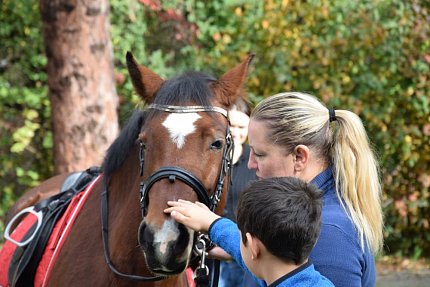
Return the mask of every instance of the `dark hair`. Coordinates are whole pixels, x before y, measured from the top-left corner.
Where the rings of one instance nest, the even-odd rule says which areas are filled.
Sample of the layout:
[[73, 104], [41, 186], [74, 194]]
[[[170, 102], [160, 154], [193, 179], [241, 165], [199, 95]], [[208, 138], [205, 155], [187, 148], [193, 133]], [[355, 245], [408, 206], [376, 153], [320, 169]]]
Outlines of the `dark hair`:
[[242, 240], [245, 246], [247, 242], [245, 234], [248, 233], [258, 238], [273, 255], [288, 262], [293, 262], [298, 265], [304, 262], [308, 257], [319, 235], [321, 222], [322, 198], [322, 193], [313, 185], [293, 177], [279, 177], [277, 178], [270, 178], [257, 181], [252, 181], [240, 195], [238, 205], [237, 225], [241, 232], [242, 236]]

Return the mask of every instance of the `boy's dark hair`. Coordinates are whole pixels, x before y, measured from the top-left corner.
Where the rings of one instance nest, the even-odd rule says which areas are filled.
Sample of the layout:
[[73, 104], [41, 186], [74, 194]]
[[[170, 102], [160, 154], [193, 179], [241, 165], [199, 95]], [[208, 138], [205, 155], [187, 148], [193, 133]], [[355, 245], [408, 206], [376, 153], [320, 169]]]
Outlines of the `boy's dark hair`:
[[313, 185], [293, 177], [279, 177], [277, 178], [270, 178], [257, 181], [252, 181], [240, 195], [239, 198], [237, 214], [237, 223], [242, 235], [242, 240], [245, 246], [247, 242], [245, 234], [248, 233], [258, 238], [273, 255], [288, 262], [293, 262], [298, 265], [304, 262], [308, 257], [319, 235], [321, 222], [322, 198], [322, 193]]

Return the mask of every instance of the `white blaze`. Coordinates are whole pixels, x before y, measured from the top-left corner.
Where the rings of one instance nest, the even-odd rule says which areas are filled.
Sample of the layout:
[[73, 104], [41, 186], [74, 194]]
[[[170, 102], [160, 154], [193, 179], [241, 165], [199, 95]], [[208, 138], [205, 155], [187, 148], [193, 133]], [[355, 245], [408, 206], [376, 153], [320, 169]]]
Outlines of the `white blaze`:
[[169, 132], [171, 140], [177, 145], [178, 149], [181, 149], [185, 143], [186, 136], [194, 132], [196, 128], [194, 124], [200, 117], [197, 113], [173, 113], [168, 116], [162, 124]]

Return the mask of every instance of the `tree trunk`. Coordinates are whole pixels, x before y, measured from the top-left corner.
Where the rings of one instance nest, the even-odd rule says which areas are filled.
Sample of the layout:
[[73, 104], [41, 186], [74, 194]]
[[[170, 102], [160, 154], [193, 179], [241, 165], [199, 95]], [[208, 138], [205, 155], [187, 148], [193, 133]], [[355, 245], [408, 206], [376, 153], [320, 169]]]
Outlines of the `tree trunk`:
[[40, 4], [43, 26], [45, 49], [48, 60], [47, 69], [53, 131], [55, 172], [60, 173], [85, 169], [94, 165], [100, 165], [107, 149], [118, 133], [119, 128], [117, 111], [118, 101], [115, 87], [113, 63], [113, 52], [109, 32], [109, 9], [108, 0], [40, 0]]

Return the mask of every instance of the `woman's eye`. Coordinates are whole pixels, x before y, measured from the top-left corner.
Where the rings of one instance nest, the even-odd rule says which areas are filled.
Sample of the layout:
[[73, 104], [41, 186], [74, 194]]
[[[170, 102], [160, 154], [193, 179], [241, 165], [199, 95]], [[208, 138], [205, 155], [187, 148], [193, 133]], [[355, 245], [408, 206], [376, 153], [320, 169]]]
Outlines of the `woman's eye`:
[[222, 148], [223, 142], [221, 140], [217, 140], [213, 142], [210, 147], [212, 149], [218, 149], [218, 150]]
[[264, 154], [257, 153], [254, 151], [253, 153], [255, 157], [262, 157], [263, 155]]

